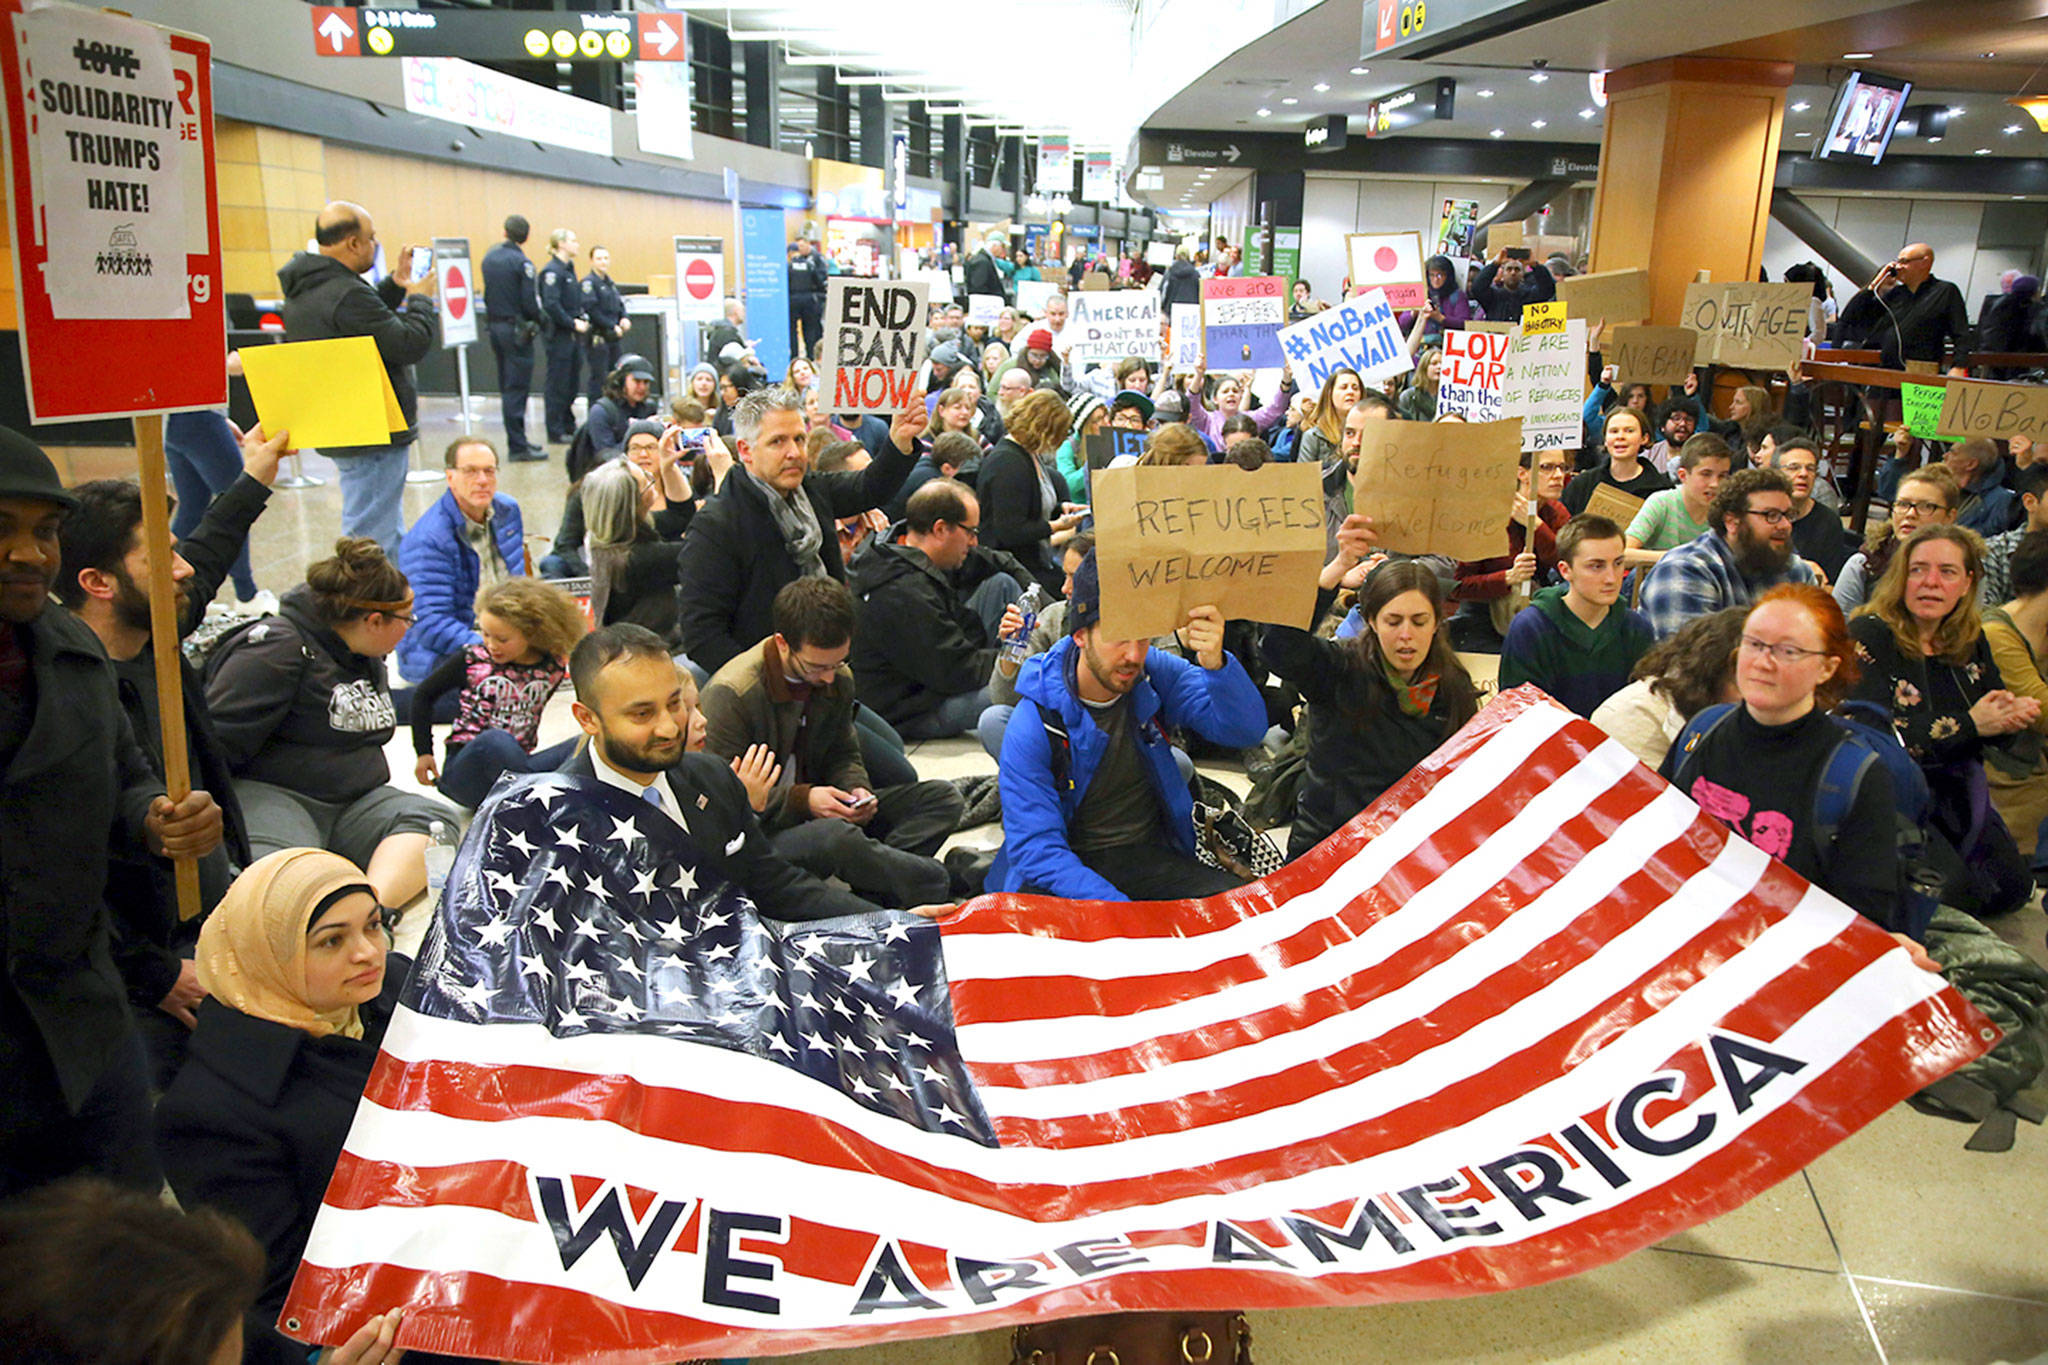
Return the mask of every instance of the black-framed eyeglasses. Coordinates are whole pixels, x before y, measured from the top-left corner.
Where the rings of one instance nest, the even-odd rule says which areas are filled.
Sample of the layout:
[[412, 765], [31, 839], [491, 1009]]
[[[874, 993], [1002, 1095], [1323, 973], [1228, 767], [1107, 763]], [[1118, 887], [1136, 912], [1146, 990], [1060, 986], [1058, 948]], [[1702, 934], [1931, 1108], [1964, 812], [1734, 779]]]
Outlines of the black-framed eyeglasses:
[[1893, 504], [1894, 513], [1902, 511], [1922, 516], [1930, 516], [1951, 510], [1948, 504], [1941, 502], [1926, 501], [1909, 499], [1896, 499]]
[[1770, 508], [1766, 509], [1754, 508], [1744, 508], [1745, 515], [1760, 517], [1770, 526], [1778, 526], [1793, 520], [1793, 513], [1788, 509]]
[[1784, 643], [1767, 642], [1744, 634], [1740, 640], [1741, 647], [1754, 653], [1767, 654], [1780, 664], [1795, 664], [1807, 658], [1826, 655], [1825, 650], [1812, 650]]

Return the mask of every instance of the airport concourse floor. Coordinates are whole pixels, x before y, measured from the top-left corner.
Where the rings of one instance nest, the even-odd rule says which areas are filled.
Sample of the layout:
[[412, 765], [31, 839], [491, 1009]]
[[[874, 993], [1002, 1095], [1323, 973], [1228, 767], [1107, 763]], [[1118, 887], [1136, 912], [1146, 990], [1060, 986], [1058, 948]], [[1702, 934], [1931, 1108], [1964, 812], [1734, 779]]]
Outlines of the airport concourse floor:
[[[1341, 1365], [1367, 1361], [1792, 1362], [1953, 1362], [1974, 1365], [2048, 1357], [2048, 1131], [2022, 1123], [2012, 1151], [1987, 1155], [1963, 1150], [1971, 1129], [1900, 1106], [1741, 1209], [1591, 1273], [1518, 1292], [1374, 1308], [1252, 1312], [1253, 1352], [1260, 1365]], [[253, 566], [260, 586], [282, 592], [331, 547], [340, 516], [331, 463], [308, 455], [305, 470], [328, 480], [322, 487], [278, 492], [253, 532]], [[1010, 1359], [1008, 1332], [988, 1333], [784, 1358], [793, 1365], [1002, 1365]], [[520, 502], [529, 534], [551, 535], [562, 508], [561, 450], [549, 462], [505, 465], [500, 489]], [[993, 771], [972, 737], [917, 745], [911, 753], [923, 777], [948, 778]], [[421, 403], [421, 461], [438, 468], [440, 449], [460, 430], [453, 400], [429, 398]], [[2043, 910], [2036, 903], [1995, 926], [2004, 937], [2048, 964]], [[575, 732], [566, 690], [551, 703], [540, 733], [545, 745]], [[394, 782], [412, 787], [411, 735], [402, 729], [389, 748]], [[405, 496], [408, 523], [442, 492], [440, 483], [412, 485]], [[417, 904], [401, 927], [401, 951], [415, 947], [429, 915]], [[495, 400], [479, 401], [476, 431], [497, 439]], [[999, 836], [994, 826], [955, 835], [956, 842], [983, 847]], [[1242, 771], [1204, 769], [1242, 792]]]

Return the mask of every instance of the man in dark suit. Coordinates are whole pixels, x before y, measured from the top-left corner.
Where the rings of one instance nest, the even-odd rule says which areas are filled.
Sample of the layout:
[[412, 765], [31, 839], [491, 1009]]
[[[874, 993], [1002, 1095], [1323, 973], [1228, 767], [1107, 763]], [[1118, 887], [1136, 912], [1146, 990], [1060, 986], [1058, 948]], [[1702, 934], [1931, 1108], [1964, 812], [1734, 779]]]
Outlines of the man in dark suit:
[[[570, 671], [577, 698], [571, 711], [591, 742], [562, 769], [567, 774], [595, 779], [655, 806], [681, 826], [698, 848], [703, 863], [750, 898], [766, 917], [794, 921], [879, 912], [878, 906], [802, 871], [775, 853], [752, 808], [747, 789], [733, 769], [711, 754], [686, 751], [695, 717], [691, 691], [661, 638], [643, 627], [620, 623], [585, 635], [571, 654]], [[941, 907], [920, 907], [920, 913], [937, 913]]]

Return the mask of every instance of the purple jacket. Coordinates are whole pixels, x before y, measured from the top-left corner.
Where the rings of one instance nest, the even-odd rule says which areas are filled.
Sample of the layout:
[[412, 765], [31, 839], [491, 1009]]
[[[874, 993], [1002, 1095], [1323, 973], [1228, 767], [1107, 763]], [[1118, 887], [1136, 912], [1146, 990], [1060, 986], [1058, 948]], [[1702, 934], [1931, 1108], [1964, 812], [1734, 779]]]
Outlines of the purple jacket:
[[[1191, 387], [1186, 394], [1188, 409], [1186, 423], [1217, 445], [1222, 441], [1222, 425], [1226, 419], [1223, 414], [1208, 411], [1204, 406], [1198, 389]], [[1249, 414], [1257, 423], [1262, 433], [1285, 415], [1293, 391], [1283, 383], [1272, 398], [1259, 410]]]

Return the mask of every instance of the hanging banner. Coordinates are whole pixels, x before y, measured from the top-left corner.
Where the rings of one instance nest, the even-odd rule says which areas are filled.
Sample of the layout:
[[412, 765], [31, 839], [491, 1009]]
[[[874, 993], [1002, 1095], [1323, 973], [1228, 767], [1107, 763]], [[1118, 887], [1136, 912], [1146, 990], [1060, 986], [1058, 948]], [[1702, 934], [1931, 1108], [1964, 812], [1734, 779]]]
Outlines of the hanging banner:
[[432, 238], [432, 252], [437, 278], [436, 301], [442, 348], [474, 344], [478, 338], [476, 306], [477, 284], [468, 238]]
[[1205, 363], [1214, 370], [1278, 368], [1285, 363], [1277, 335], [1285, 324], [1287, 282], [1279, 277], [1209, 278], [1201, 281]]
[[880, 282], [835, 276], [829, 279], [824, 327], [827, 410], [836, 413], [895, 413], [904, 409], [917, 394], [918, 345], [927, 323], [928, 286], [921, 281]]
[[1100, 204], [1115, 203], [1117, 196], [1116, 189], [1119, 178], [1111, 155], [1106, 152], [1090, 152], [1085, 154], [1083, 162], [1082, 196], [1085, 201]]
[[1414, 364], [1392, 306], [1382, 291], [1376, 289], [1348, 299], [1283, 330], [1278, 337], [1299, 389], [1316, 394], [1332, 372], [1344, 368], [1355, 370], [1365, 385], [1376, 385], [1388, 378], [1411, 371]]
[[[635, 125], [638, 148], [644, 152], [685, 160], [694, 159], [692, 92], [692, 72], [687, 60], [636, 62], [635, 67]], [[678, 22], [675, 27], [686, 31], [687, 25]]]
[[618, 788], [568, 772], [514, 777], [485, 800], [464, 839], [311, 1231], [281, 1322], [297, 1340], [336, 1344], [390, 1305], [405, 1305], [397, 1347], [535, 1363], [763, 1356], [963, 1333], [1092, 1312], [1371, 1304], [1522, 1288], [1589, 1271], [1741, 1206], [1998, 1041], [1997, 1029], [1879, 927], [1737, 836], [1592, 726], [1527, 686], [1497, 699], [1365, 811], [1297, 861], [1226, 896], [1160, 904], [989, 894], [935, 922], [900, 911], [806, 924], [766, 918], [724, 876], [723, 825], [685, 800], [690, 831]]
[[761, 338], [755, 352], [770, 375], [784, 374], [789, 363], [791, 319], [789, 308], [786, 221], [781, 208], [744, 208], [740, 209], [742, 278], [749, 330], [756, 330]]
[[1065, 137], [1050, 137], [1041, 140], [1038, 147], [1036, 188], [1039, 193], [1048, 195], [1071, 192], [1073, 175], [1070, 139]]
[[1490, 423], [1502, 420], [1502, 392], [1506, 379], [1508, 355], [1512, 337], [1509, 333], [1469, 329], [1444, 331], [1437, 409], [1439, 416], [1459, 416], [1469, 423]]

